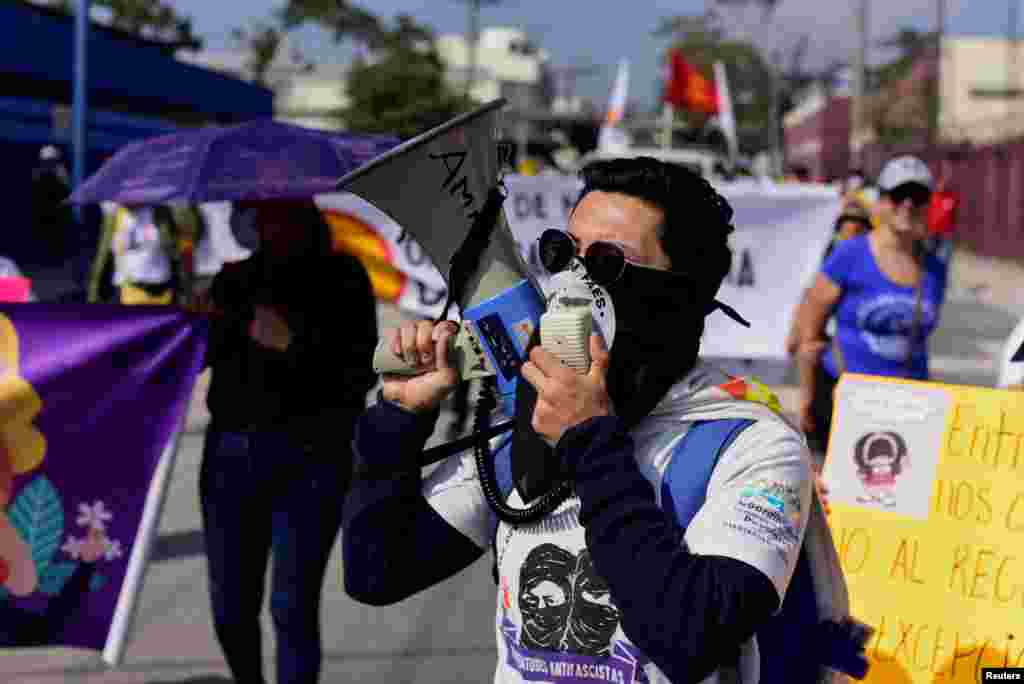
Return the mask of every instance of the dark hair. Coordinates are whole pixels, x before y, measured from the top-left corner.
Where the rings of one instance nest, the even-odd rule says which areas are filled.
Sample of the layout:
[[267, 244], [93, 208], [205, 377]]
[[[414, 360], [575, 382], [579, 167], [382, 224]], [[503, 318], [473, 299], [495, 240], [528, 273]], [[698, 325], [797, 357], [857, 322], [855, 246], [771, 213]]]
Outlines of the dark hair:
[[665, 219], [657, 232], [660, 244], [671, 260], [672, 270], [690, 275], [710, 298], [714, 296], [731, 267], [732, 253], [728, 246], [728, 236], [734, 229], [731, 223], [733, 211], [728, 202], [700, 175], [680, 165], [647, 157], [638, 157], [597, 161], [589, 164], [580, 171], [584, 185], [576, 204], [592, 191], [620, 193], [644, 200], [662, 211]]
[[296, 226], [307, 226], [311, 233], [308, 245], [310, 256], [329, 256], [332, 252], [333, 239], [331, 229], [319, 207], [312, 201], [296, 203], [293, 216]]
[[[294, 239], [303, 241], [303, 247], [300, 251], [302, 256], [327, 256], [332, 254], [333, 248], [333, 239], [331, 229], [322, 212], [313, 200], [300, 199], [296, 200], [270, 200], [264, 203], [273, 203], [287, 208], [289, 224], [296, 226], [296, 234]], [[261, 203], [252, 201], [243, 201], [234, 203], [233, 211], [252, 211], [257, 209]]]

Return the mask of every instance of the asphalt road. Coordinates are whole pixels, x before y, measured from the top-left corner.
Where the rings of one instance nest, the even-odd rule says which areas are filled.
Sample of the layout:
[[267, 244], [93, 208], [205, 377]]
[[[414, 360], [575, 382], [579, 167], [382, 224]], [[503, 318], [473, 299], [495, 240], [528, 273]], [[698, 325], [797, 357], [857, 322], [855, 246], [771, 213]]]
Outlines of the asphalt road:
[[[201, 431], [185, 435], [162, 520], [155, 558], [149, 568], [134, 631], [124, 664], [116, 670], [105, 669], [97, 654], [70, 650], [0, 651], [0, 681], [11, 684], [138, 684], [177, 683], [208, 684], [230, 682], [211, 627], [197, 497], [197, 481], [202, 439]], [[323, 601], [324, 683], [355, 681], [370, 683], [485, 682], [492, 680], [496, 656], [493, 627], [494, 589], [487, 556], [458, 576], [394, 607], [376, 608], [359, 605], [344, 595], [341, 584], [341, 553], [336, 549], [328, 572]], [[1018, 318], [1016, 313], [961, 292], [951, 297], [944, 310], [942, 326], [931, 342], [936, 359], [936, 379], [948, 382], [991, 385], [995, 377], [997, 352]], [[779, 386], [785, 404], [792, 401], [792, 375], [781, 365], [768, 383]], [[267, 673], [273, 651], [268, 615], [264, 614]], [[382, 328], [397, 320], [394, 310], [381, 309]], [[195, 422], [201, 428], [201, 415]]]

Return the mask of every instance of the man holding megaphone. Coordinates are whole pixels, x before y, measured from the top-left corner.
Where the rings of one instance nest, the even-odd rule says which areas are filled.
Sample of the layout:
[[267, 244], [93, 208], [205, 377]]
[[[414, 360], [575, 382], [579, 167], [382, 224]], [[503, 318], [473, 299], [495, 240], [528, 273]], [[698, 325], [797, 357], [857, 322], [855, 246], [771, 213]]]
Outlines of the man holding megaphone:
[[[532, 335], [515, 398], [515, 427], [482, 470], [469, 454], [450, 457], [424, 481], [419, 458], [439, 416], [439, 405], [460, 380], [450, 352], [460, 327], [450, 321], [407, 323], [391, 333], [389, 350], [419, 374], [384, 375], [378, 402], [359, 418], [354, 439], [357, 477], [346, 505], [343, 540], [346, 591], [355, 599], [373, 605], [393, 604], [456, 574], [492, 548], [498, 587], [496, 633], [499, 655], [495, 682], [549, 681], [702, 682], [777, 680], [779, 666], [789, 681], [811, 681], [823, 665], [863, 675], [864, 661], [856, 644], [846, 660], [818, 638], [847, 619], [845, 589], [821, 510], [813, 495], [809, 454], [802, 434], [781, 417], [776, 400], [762, 386], [725, 375], [697, 360], [705, 316], [719, 309], [742, 323], [742, 318], [714, 298], [730, 266], [731, 208], [706, 180], [681, 167], [646, 158], [597, 162], [583, 170], [584, 187], [567, 228], [545, 231], [538, 247], [544, 266], [557, 277], [578, 278], [615, 317], [613, 337], [589, 337], [589, 368], [573, 371], [544, 340], [544, 329]], [[791, 619], [783, 601], [788, 593], [810, 598], [812, 616], [800, 638], [772, 626], [778, 615]], [[566, 492], [540, 518], [523, 521], [501, 511], [543, 500], [560, 487]], [[765, 664], [764, 650], [775, 658], [780, 645], [757, 646], [766, 631], [778, 631], [800, 655]]]

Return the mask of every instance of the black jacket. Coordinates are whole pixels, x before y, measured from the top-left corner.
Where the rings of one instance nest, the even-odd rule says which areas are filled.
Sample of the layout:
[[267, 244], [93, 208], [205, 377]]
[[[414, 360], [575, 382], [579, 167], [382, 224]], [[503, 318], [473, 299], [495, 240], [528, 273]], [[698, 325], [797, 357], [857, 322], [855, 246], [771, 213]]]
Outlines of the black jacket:
[[[377, 339], [376, 304], [367, 272], [357, 258], [343, 254], [307, 257], [267, 274], [259, 254], [245, 261], [227, 265], [215, 278], [210, 293], [214, 303], [228, 314], [211, 325], [207, 363], [213, 370], [208, 402], [214, 429], [233, 431], [285, 430], [307, 442], [327, 438], [332, 443], [347, 444], [353, 423], [364, 408], [366, 395], [376, 382], [371, 362]], [[266, 348], [251, 340], [248, 330], [257, 303], [270, 306], [284, 317], [292, 333], [292, 343], [284, 353]]]

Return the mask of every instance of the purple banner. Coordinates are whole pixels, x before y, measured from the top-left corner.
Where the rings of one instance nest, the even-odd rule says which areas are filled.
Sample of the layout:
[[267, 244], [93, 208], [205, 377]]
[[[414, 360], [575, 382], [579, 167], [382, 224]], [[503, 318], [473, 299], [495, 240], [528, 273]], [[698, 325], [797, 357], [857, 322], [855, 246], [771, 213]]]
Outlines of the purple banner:
[[180, 425], [205, 354], [205, 325], [191, 316], [163, 307], [24, 304], [0, 306], [0, 621], [0, 646], [57, 645], [101, 650], [106, 643], [156, 465], [175, 430]]
[[507, 665], [517, 671], [525, 682], [551, 682], [557, 684], [592, 684], [596, 682], [610, 682], [616, 684], [646, 683], [648, 679], [641, 665], [647, 661], [638, 649], [624, 642], [612, 642], [610, 655], [605, 657], [581, 655], [566, 652], [531, 649], [518, 645], [515, 625], [506, 618], [502, 623], [502, 631], [508, 651]]

